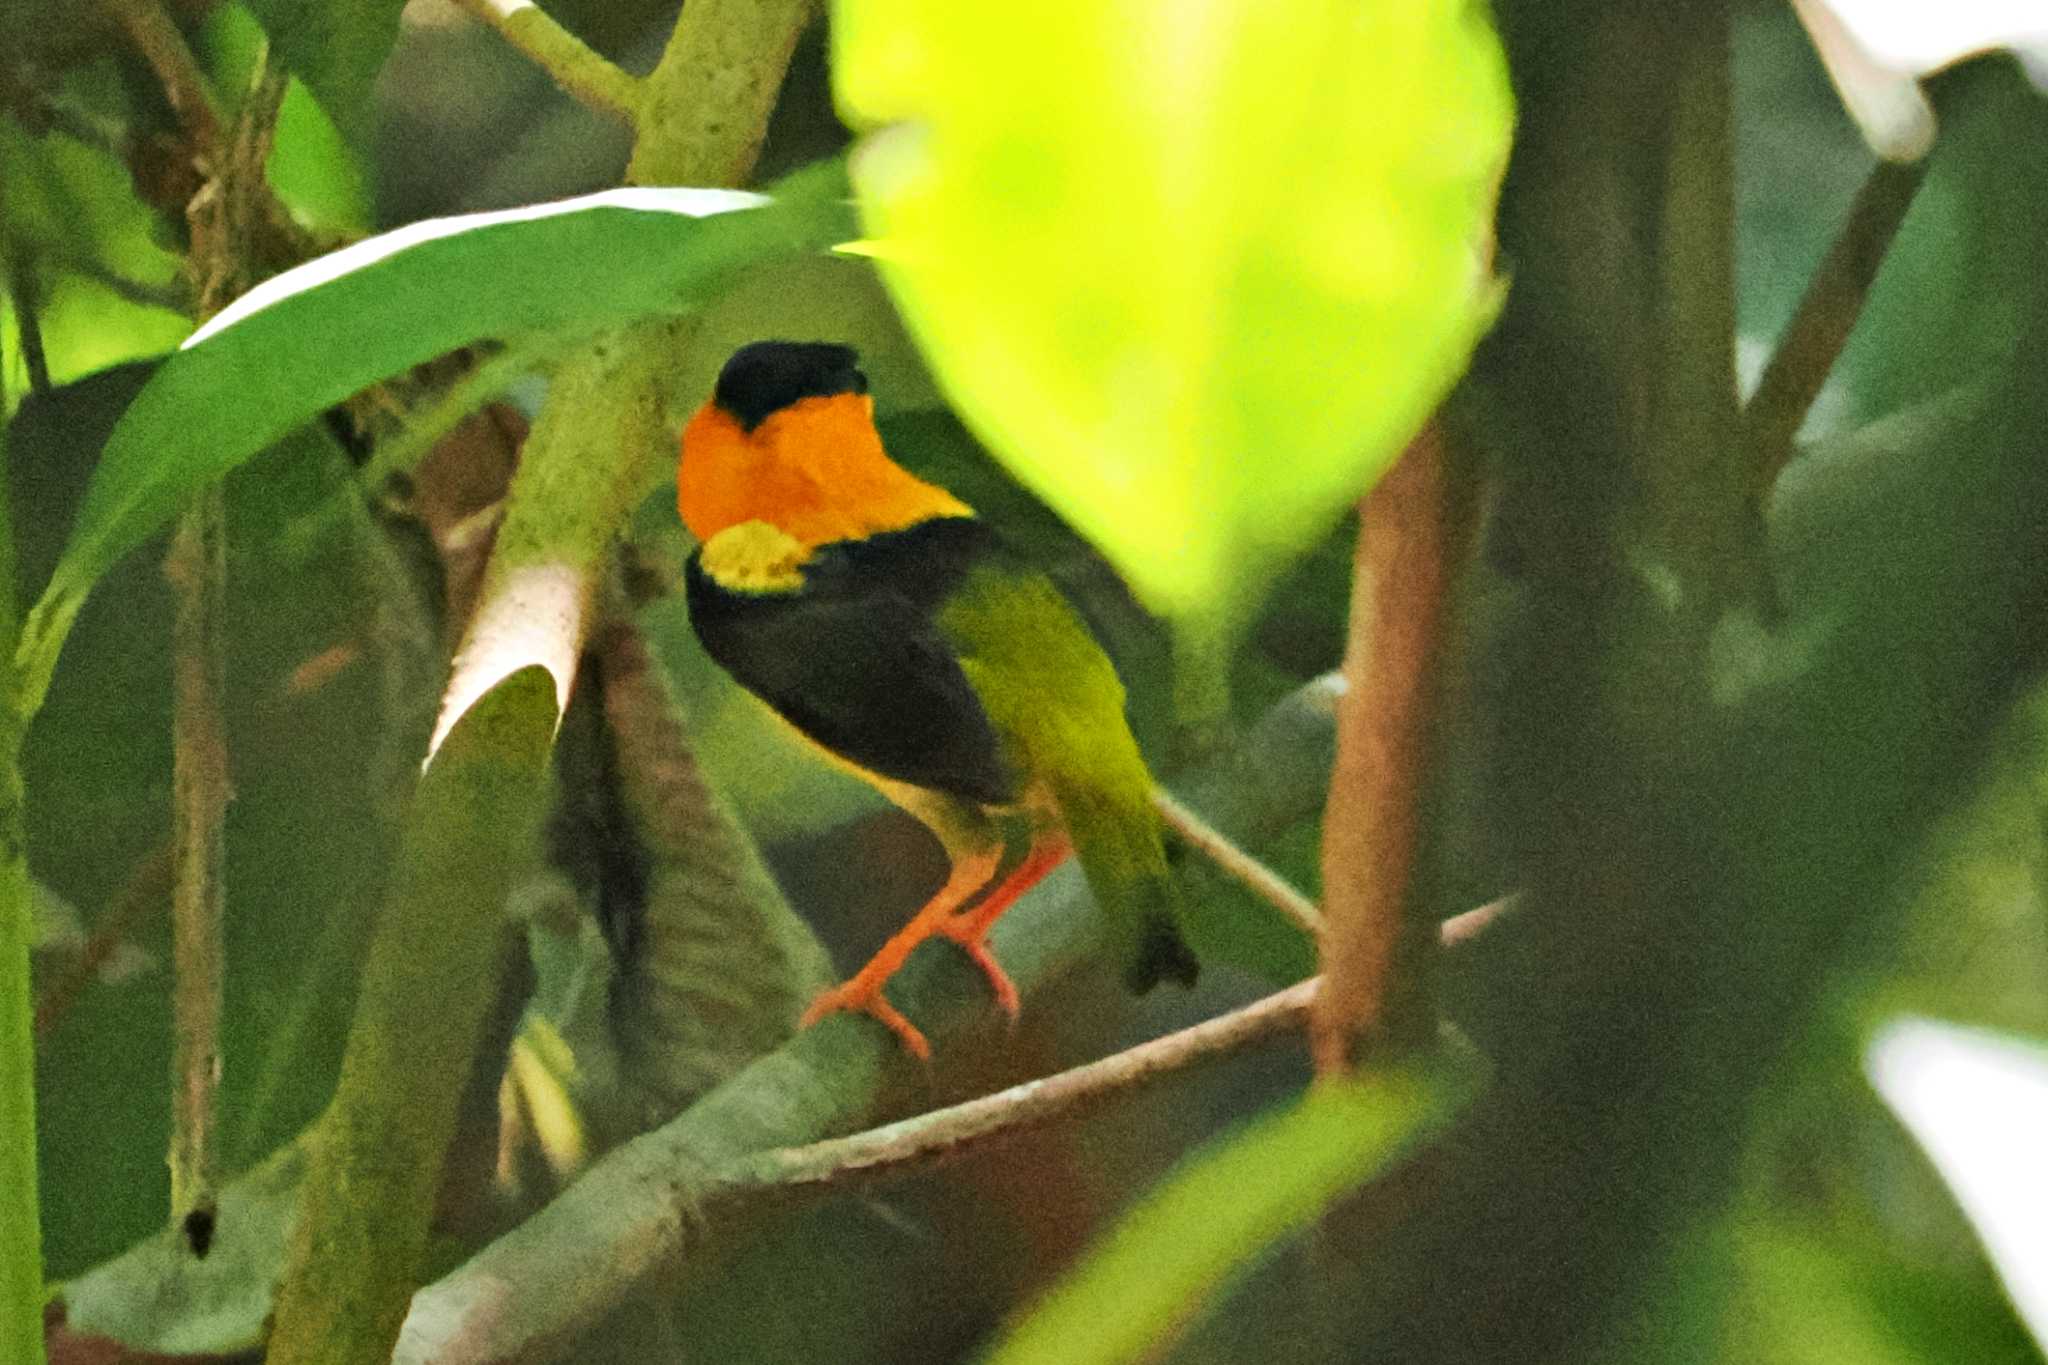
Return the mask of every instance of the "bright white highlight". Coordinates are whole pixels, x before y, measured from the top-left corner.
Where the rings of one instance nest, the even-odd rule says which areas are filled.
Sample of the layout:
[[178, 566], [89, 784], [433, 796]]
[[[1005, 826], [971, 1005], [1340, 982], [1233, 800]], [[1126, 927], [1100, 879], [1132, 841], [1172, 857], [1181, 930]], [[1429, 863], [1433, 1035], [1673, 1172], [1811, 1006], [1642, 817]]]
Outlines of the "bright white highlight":
[[187, 349], [285, 298], [329, 282], [424, 243], [498, 225], [537, 220], [599, 207], [609, 207], [698, 218], [765, 205], [768, 197], [748, 192], [720, 189], [627, 187], [531, 206], [423, 220], [358, 242], [303, 264], [256, 285], [192, 333], [180, 346]]
[[2006, 1035], [1906, 1016], [1882, 1028], [1866, 1050], [1865, 1069], [1871, 1083], [1924, 1149], [1976, 1230], [2020, 1317], [2038, 1341], [2048, 1346], [2048, 1109], [2048, 1049]]
[[2037, 84], [2048, 84], [2048, 5], [2039, 0], [1941, 0], [1941, 4], [1897, 0], [1825, 0], [1845, 28], [1878, 62], [1916, 75], [1930, 73], [1976, 53], [2002, 47], [2013, 48]]
[[555, 681], [558, 721], [567, 704], [583, 635], [590, 583], [589, 576], [566, 564], [548, 563], [522, 566], [487, 578], [485, 590], [457, 653], [428, 750], [428, 765], [453, 726], [488, 691], [520, 669], [537, 663], [547, 669]]

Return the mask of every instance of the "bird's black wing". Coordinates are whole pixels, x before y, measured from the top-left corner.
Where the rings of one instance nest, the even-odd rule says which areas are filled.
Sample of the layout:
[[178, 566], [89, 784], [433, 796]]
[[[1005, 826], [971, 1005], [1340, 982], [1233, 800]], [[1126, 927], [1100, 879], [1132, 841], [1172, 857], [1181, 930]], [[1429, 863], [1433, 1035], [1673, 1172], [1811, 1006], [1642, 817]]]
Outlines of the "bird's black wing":
[[719, 583], [693, 554], [688, 567], [688, 599], [693, 625], [708, 654], [739, 682], [821, 746], [874, 773], [984, 804], [1014, 801], [1018, 787], [988, 716], [952, 652], [933, 626], [933, 615], [969, 565], [993, 548], [993, 540], [975, 518], [939, 518], [897, 532], [820, 547], [802, 567], [802, 585], [771, 591], [736, 590]]

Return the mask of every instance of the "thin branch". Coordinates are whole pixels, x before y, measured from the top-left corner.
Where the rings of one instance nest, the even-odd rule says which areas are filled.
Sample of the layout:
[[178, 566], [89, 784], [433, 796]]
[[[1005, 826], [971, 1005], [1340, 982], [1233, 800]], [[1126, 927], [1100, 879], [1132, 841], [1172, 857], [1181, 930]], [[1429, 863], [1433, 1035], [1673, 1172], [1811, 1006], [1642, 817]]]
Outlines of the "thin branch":
[[173, 627], [173, 1016], [174, 1032], [172, 1130], [169, 1156], [172, 1222], [184, 1228], [192, 1252], [203, 1257], [210, 1245], [217, 1201], [216, 1094], [220, 1072], [219, 1023], [222, 997], [225, 860], [224, 827], [229, 785], [223, 699], [226, 510], [222, 490], [217, 484], [202, 492], [179, 521], [165, 566], [175, 599]]
[[35, 273], [37, 262], [16, 244], [0, 265], [4, 269], [30, 392], [40, 394], [48, 391], [52, 384], [40, 327], [40, 293]]
[[426, 455], [467, 418], [503, 394], [520, 377], [539, 368], [546, 357], [559, 347], [557, 342], [537, 340], [526, 344], [514, 344], [486, 357], [405, 420], [404, 426], [388, 439], [379, 442], [359, 475], [362, 487], [374, 493], [396, 474], [409, 474]]
[[1324, 925], [1322, 914], [1313, 902], [1260, 860], [1254, 857], [1161, 787], [1154, 789], [1153, 802], [1169, 829], [1258, 897], [1280, 911], [1312, 938], [1320, 938]]
[[103, 263], [81, 253], [60, 255], [56, 264], [128, 302], [181, 315], [189, 315], [194, 304], [189, 291], [180, 281], [153, 284], [124, 275]]
[[[829, 1189], [921, 1173], [1008, 1138], [1096, 1111], [1109, 1102], [1207, 1062], [1229, 1056], [1306, 1027], [1323, 980], [1317, 976], [1216, 1017], [1087, 1064], [968, 1101], [846, 1137], [771, 1151], [733, 1163], [732, 1192], [749, 1189], [795, 1192]], [[1438, 940], [1445, 948], [1468, 945], [1513, 904], [1506, 898], [1461, 914], [1439, 925]]]
[[631, 127], [636, 124], [644, 95], [643, 82], [594, 51], [530, 0], [455, 0], [459, 6], [500, 33], [508, 43], [543, 69], [559, 88], [595, 112], [618, 120]]
[[[170, 1143], [171, 1217], [194, 1255], [204, 1257], [212, 1244], [218, 1202], [217, 1095], [221, 1069], [219, 1025], [223, 994], [226, 809], [231, 795], [225, 715], [227, 522], [224, 488], [217, 481], [200, 492], [178, 523], [164, 568], [174, 593], [173, 646], [173, 1119]], [[210, 177], [186, 209], [191, 232], [190, 266], [201, 320], [217, 312], [250, 283], [258, 270], [253, 243], [270, 194], [264, 174], [287, 78], [266, 44], [258, 58], [253, 87], [223, 141], [210, 145]]]
[[734, 1189], [805, 1191], [920, 1173], [994, 1142], [1092, 1112], [1108, 1102], [1199, 1065], [1303, 1028], [1322, 979], [1312, 978], [1233, 1011], [1098, 1060], [969, 1101], [842, 1138], [766, 1152], [734, 1163]]
[[[624, 1293], [629, 1286], [617, 1282], [655, 1269], [660, 1243], [675, 1238], [674, 1255], [682, 1255], [688, 1236], [760, 1204], [812, 1199], [838, 1190], [920, 1174], [1031, 1131], [1089, 1114], [1168, 1079], [1307, 1027], [1322, 979], [1312, 978], [1222, 1015], [1057, 1074], [850, 1136], [738, 1155], [688, 1177], [688, 1166], [669, 1169], [662, 1179], [621, 1184], [635, 1192], [622, 1219], [612, 1218], [605, 1276], [578, 1275], [574, 1282], [594, 1293]], [[465, 1304], [442, 1287], [454, 1283], [503, 1304], [541, 1286], [521, 1279], [516, 1268], [500, 1264], [489, 1277], [464, 1270], [418, 1296], [395, 1359], [405, 1365], [472, 1365], [539, 1358], [570, 1326], [557, 1300], [536, 1316], [507, 1311], [476, 1323], [474, 1335], [451, 1330], [463, 1320]], [[1438, 935], [1445, 946], [1468, 943], [1513, 903], [1504, 899], [1441, 924]], [[525, 1268], [561, 1273], [558, 1261], [535, 1258]], [[605, 1179], [594, 1171], [584, 1181]]]
[[157, 844], [133, 870], [114, 904], [98, 917], [78, 958], [40, 992], [35, 1002], [34, 1031], [39, 1048], [111, 956], [130, 937], [148, 911], [160, 908], [169, 900], [172, 877], [171, 843], [168, 837]]
[[1752, 494], [1761, 502], [1795, 450], [1795, 438], [1861, 314], [1865, 298], [1926, 173], [1926, 160], [1907, 163], [1880, 161], [1856, 194], [1840, 232], [1813, 275], [1743, 414], [1749, 448], [1755, 461]]
[[175, 115], [189, 136], [195, 153], [210, 155], [220, 142], [219, 106], [207, 78], [181, 31], [159, 0], [103, 0], [111, 13], [155, 74]]

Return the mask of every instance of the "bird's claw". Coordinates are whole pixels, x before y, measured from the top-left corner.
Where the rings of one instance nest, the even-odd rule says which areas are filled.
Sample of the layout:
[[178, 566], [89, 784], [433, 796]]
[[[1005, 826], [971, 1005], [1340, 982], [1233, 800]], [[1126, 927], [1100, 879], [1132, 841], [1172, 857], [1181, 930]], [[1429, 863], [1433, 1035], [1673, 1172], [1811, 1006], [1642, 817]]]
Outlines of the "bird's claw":
[[799, 1028], [808, 1028], [832, 1013], [860, 1013], [876, 1020], [895, 1034], [905, 1051], [921, 1062], [929, 1062], [931, 1049], [923, 1033], [882, 995], [879, 982], [869, 986], [857, 978], [822, 992], [814, 999], [801, 1018]]

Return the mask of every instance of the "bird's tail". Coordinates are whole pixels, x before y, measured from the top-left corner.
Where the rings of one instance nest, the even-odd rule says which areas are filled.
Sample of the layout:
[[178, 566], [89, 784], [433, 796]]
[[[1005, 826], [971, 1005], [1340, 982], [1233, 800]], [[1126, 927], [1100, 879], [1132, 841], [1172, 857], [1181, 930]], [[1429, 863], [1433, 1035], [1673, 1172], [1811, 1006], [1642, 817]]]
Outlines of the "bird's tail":
[[1199, 963], [1180, 932], [1179, 889], [1167, 868], [1161, 820], [1152, 804], [1149, 777], [1133, 751], [1137, 780], [1106, 785], [1097, 781], [1053, 780], [1053, 794], [1090, 887], [1105, 917], [1130, 990], [1142, 993], [1165, 979], [1186, 986], [1195, 983]]

